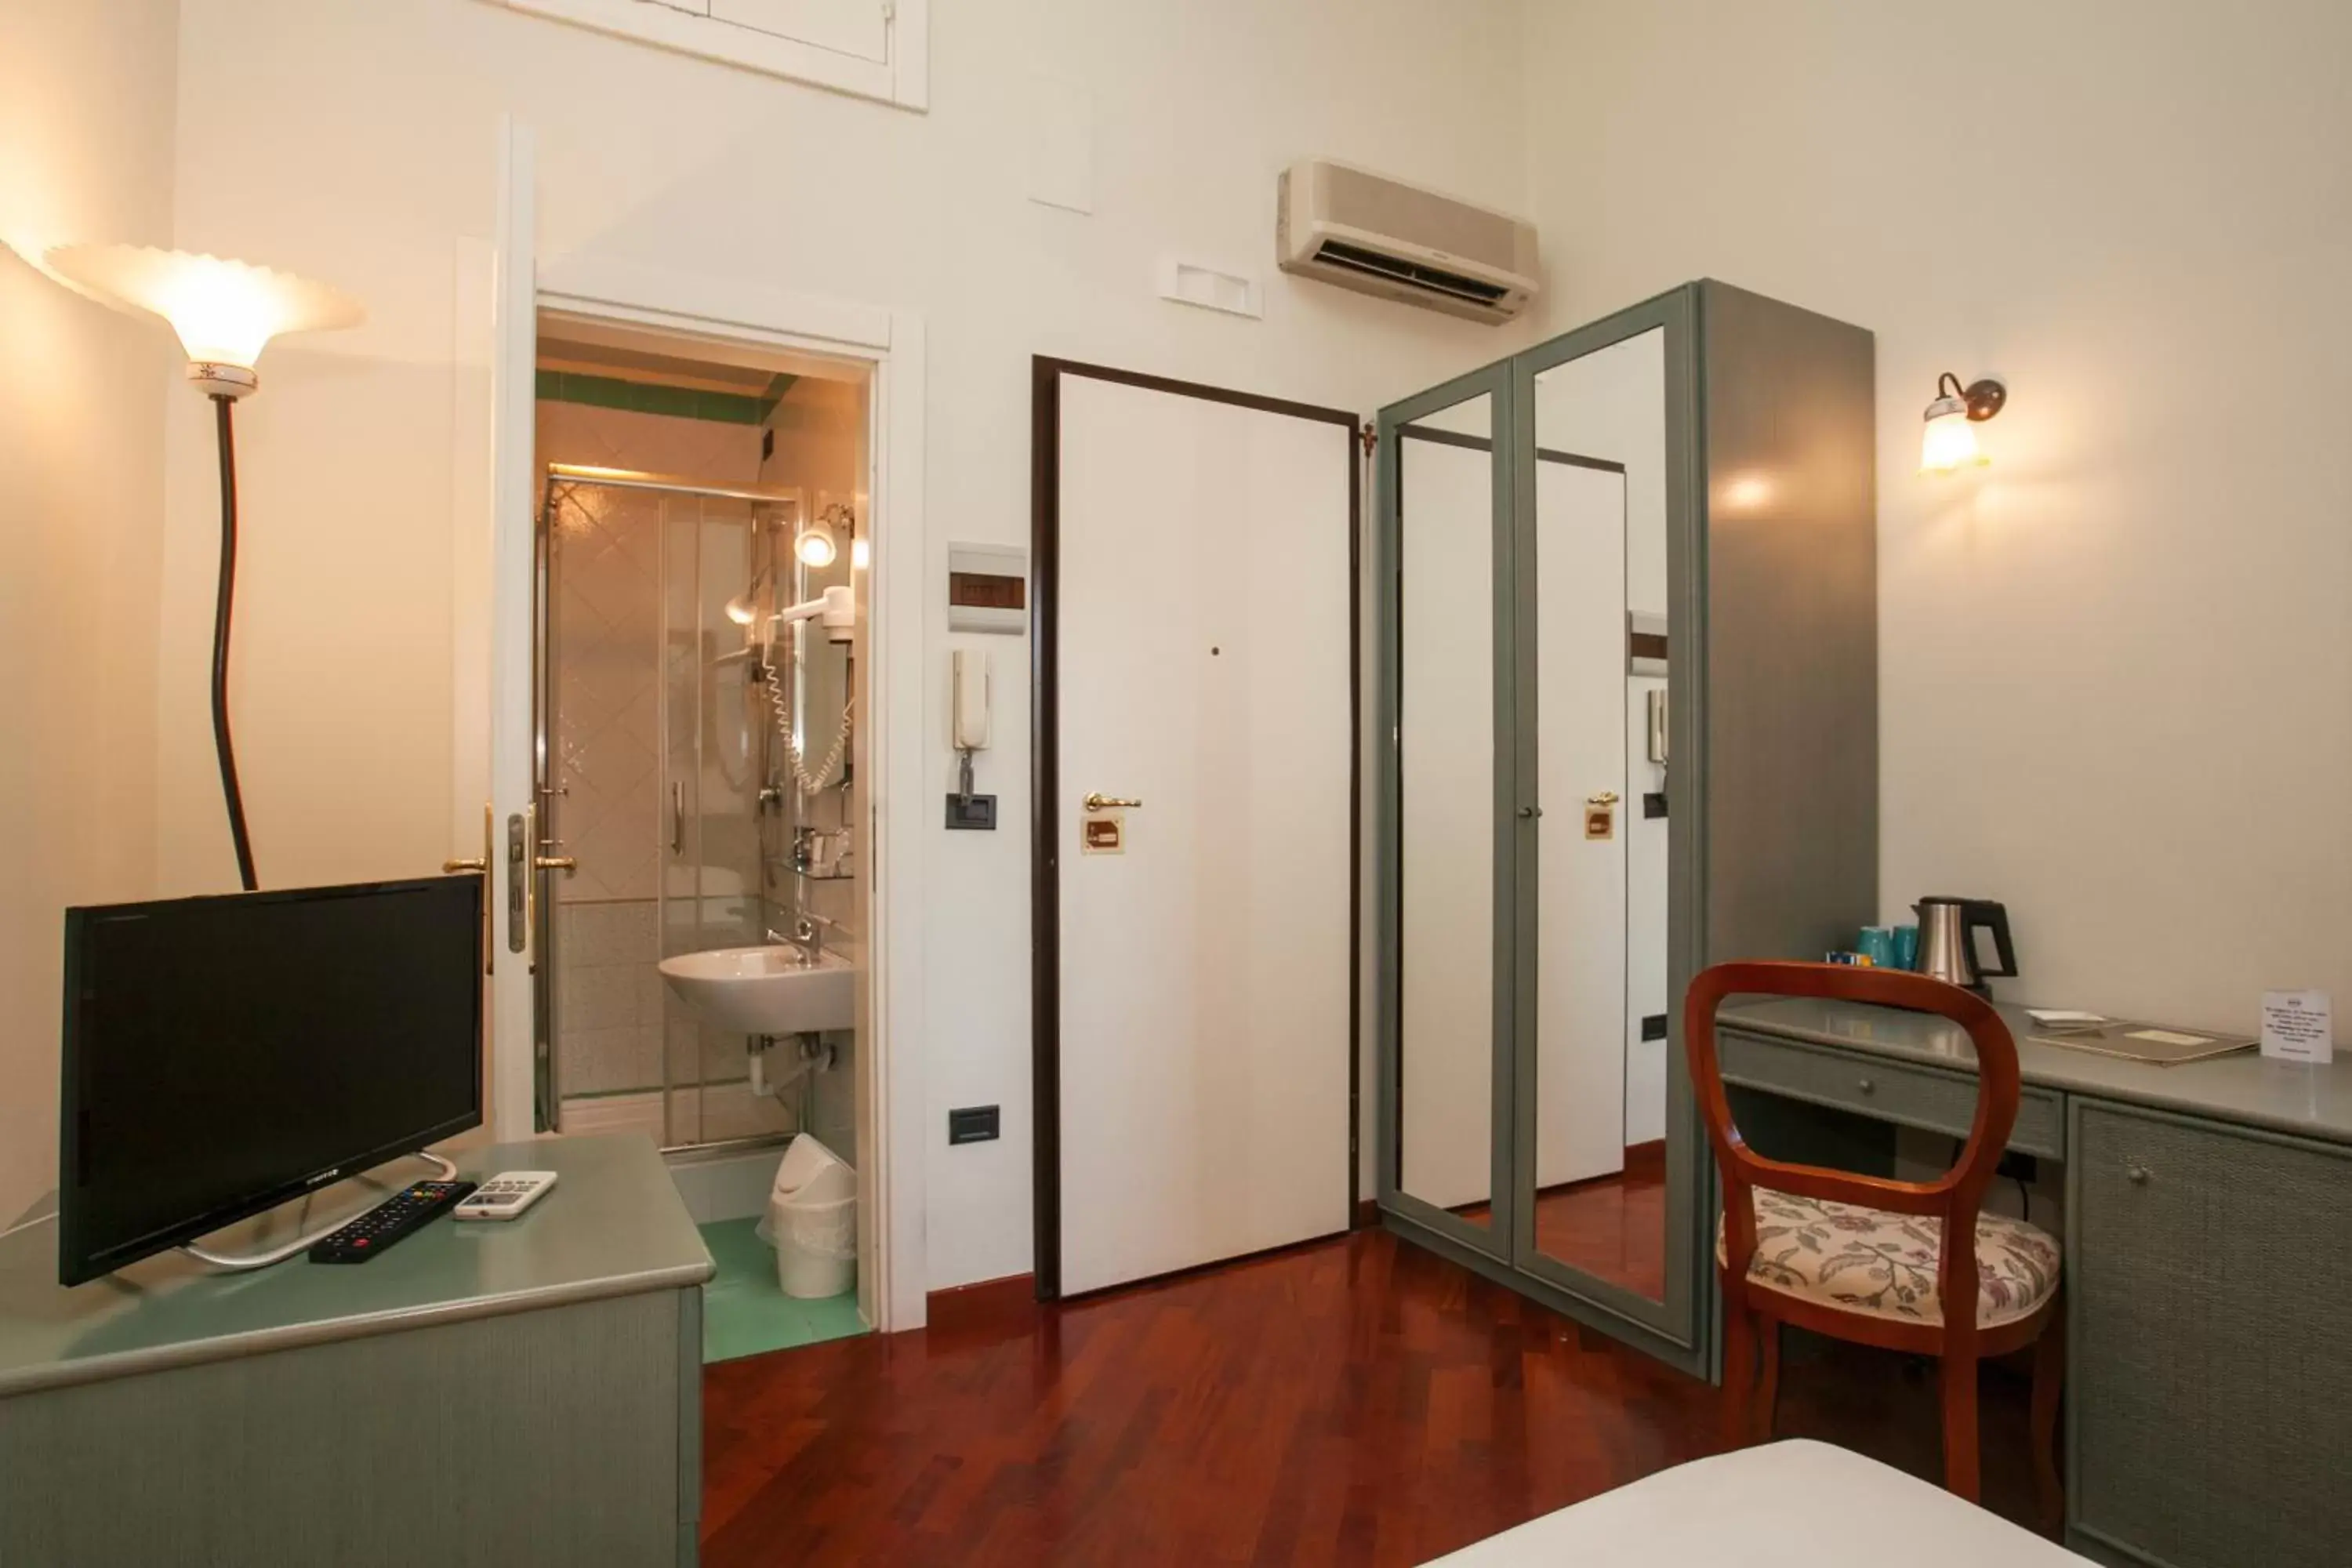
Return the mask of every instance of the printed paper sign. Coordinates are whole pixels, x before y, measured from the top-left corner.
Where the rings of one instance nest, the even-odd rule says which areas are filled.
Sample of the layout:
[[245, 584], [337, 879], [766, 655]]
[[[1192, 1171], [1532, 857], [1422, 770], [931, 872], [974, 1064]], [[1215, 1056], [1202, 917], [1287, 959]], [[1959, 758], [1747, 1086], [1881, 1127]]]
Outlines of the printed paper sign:
[[2324, 991], [2310, 990], [2289, 992], [2266, 992], [2263, 1003], [2262, 1055], [2282, 1060], [2323, 1064], [2332, 1061], [2332, 1023], [2329, 994]]

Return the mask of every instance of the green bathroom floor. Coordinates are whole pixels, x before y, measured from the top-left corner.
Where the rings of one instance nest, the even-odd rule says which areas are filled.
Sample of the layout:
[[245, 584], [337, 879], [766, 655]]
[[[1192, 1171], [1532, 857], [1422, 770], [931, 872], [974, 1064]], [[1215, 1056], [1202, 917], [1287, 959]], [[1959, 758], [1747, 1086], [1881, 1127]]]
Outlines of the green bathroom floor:
[[777, 1283], [774, 1253], [755, 1233], [756, 1218], [706, 1223], [698, 1227], [718, 1272], [703, 1288], [703, 1358], [705, 1364], [868, 1332], [857, 1311], [855, 1292], [825, 1300], [800, 1300], [784, 1296]]

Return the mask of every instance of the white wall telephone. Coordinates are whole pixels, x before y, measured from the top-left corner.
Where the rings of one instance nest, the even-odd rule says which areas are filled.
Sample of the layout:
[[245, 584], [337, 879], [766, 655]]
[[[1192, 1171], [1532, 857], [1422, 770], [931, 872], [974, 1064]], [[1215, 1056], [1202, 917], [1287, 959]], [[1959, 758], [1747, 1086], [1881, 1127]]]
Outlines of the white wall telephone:
[[958, 788], [947, 800], [946, 825], [950, 828], [992, 830], [995, 826], [995, 796], [974, 794], [973, 765], [975, 752], [990, 746], [992, 696], [989, 654], [975, 650], [954, 650], [951, 654], [951, 742], [959, 755]]
[[970, 795], [970, 753], [990, 746], [991, 703], [990, 658], [986, 651], [959, 650], [952, 652], [952, 745], [964, 755], [964, 793]]

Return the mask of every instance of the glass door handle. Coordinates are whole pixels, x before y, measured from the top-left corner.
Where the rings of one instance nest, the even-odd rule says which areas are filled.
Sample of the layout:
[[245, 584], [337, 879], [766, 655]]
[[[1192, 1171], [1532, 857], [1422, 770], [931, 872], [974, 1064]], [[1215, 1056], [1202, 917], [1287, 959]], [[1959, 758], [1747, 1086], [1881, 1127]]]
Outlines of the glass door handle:
[[671, 854], [675, 857], [682, 853], [685, 818], [682, 781], [674, 781], [671, 787], [671, 805], [672, 830], [669, 846]]

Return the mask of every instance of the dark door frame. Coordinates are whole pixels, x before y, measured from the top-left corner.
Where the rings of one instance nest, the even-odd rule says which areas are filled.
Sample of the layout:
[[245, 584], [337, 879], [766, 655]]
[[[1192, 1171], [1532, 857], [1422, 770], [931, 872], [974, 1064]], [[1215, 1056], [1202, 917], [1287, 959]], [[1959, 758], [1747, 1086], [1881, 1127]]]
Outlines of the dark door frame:
[[1040, 1300], [1059, 1300], [1061, 1233], [1059, 1071], [1058, 601], [1060, 378], [1073, 375], [1341, 426], [1349, 432], [1349, 1215], [1354, 1224], [1359, 1200], [1361, 1047], [1362, 708], [1361, 687], [1363, 419], [1354, 413], [1144, 374], [1040, 355], [1032, 359], [1032, 714], [1033, 1137], [1035, 1292]]

